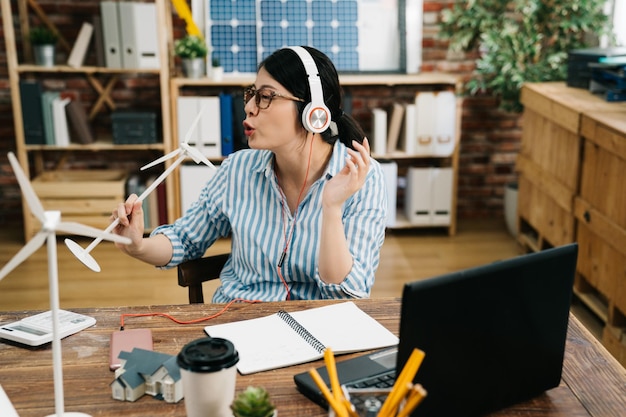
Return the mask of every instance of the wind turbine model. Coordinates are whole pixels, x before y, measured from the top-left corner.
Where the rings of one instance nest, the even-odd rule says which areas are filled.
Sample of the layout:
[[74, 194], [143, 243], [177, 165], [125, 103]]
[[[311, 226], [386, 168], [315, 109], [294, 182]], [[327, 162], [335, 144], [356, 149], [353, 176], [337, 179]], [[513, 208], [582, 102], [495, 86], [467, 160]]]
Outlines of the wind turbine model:
[[35, 192], [13, 153], [9, 152], [8, 157], [25, 199], [32, 213], [42, 224], [42, 228], [0, 271], [0, 280], [31, 255], [47, 240], [49, 289], [53, 333], [52, 346], [55, 401], [55, 414], [47, 417], [90, 417], [86, 414], [73, 412], [64, 413], [63, 377], [62, 370], [62, 356], [59, 323], [59, 308], [58, 273], [56, 231], [110, 240], [119, 243], [130, 244], [130, 239], [113, 234], [102, 232], [101, 230], [73, 222], [61, 222], [61, 211], [45, 211]]
[[[142, 171], [167, 160], [179, 156], [138, 198], [138, 201], [143, 201], [183, 160], [187, 157], [191, 157], [197, 164], [201, 162], [214, 169], [216, 168], [199, 150], [189, 145], [188, 142], [206, 107], [206, 104], [200, 110], [192, 124], [187, 132], [183, 142], [177, 150], [173, 151], [142, 167]], [[82, 263], [95, 272], [100, 272], [101, 268], [90, 253], [102, 240], [102, 238], [96, 238], [88, 247], [84, 249], [77, 243], [70, 239], [65, 239], [65, 243], [70, 250]], [[105, 234], [111, 232], [119, 223], [119, 218], [117, 218], [104, 230]]]

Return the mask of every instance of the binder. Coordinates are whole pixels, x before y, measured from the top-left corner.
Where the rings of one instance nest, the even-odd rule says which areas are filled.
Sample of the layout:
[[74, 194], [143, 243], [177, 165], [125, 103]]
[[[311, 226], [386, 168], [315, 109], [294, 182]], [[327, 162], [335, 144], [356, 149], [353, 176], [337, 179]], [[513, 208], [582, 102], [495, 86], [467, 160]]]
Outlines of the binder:
[[180, 166], [180, 179], [181, 207], [182, 213], [185, 213], [190, 207], [199, 197], [202, 190], [210, 178], [215, 174], [215, 170], [202, 164], [198, 165], [186, 165], [184, 164]]
[[387, 194], [388, 207], [386, 221], [386, 226], [391, 227], [395, 226], [397, 218], [397, 198], [398, 164], [394, 161], [381, 161], [380, 164], [384, 175]]
[[[177, 121], [178, 141], [183, 142], [190, 126], [191, 126], [198, 112], [198, 102], [196, 97], [189, 97], [186, 96], [177, 98]], [[192, 132], [187, 142], [192, 146], [197, 146], [199, 142], [199, 135], [200, 129], [198, 128]]]
[[221, 148], [222, 156], [227, 156], [234, 151], [233, 116], [233, 110], [232, 95], [225, 93], [219, 93], [220, 106]]
[[20, 80], [19, 84], [24, 134], [26, 144], [46, 144], [44, 129], [44, 123], [42, 109], [42, 97], [43, 91], [40, 81], [24, 80]]
[[105, 53], [105, 60], [107, 68], [124, 68], [123, 64], [121, 50], [120, 29], [117, 2], [111, 1], [102, 1], [100, 4], [102, 18], [103, 38]]
[[118, 2], [119, 12], [119, 20], [121, 32], [122, 62], [124, 68], [133, 69], [139, 68], [148, 69], [159, 68], [158, 39], [156, 13], [156, 5], [153, 3]]
[[83, 22], [79, 33], [70, 53], [67, 63], [69, 66], [77, 68], [82, 66], [84, 61], [87, 50], [90, 43], [93, 32], [93, 25], [87, 22]]
[[197, 97], [198, 103], [197, 109], [193, 114], [194, 117], [201, 108], [206, 106], [203, 116], [200, 121], [199, 126], [199, 147], [204, 155], [208, 158], [218, 158], [222, 156], [221, 143], [221, 133], [220, 100], [218, 96], [209, 96], [205, 97]]
[[431, 168], [431, 224], [435, 226], [446, 226], [450, 224], [451, 220], [453, 177], [453, 172], [452, 168]]
[[456, 135], [456, 98], [454, 93], [450, 91], [442, 91], [436, 94], [435, 102], [436, 104], [435, 130], [434, 137], [435, 137], [433, 155], [446, 157], [451, 155], [454, 151]]
[[431, 185], [430, 172], [431, 168], [422, 168], [410, 167], [407, 172], [404, 211], [409, 223], [416, 225], [427, 225], [431, 224]]
[[72, 135], [76, 142], [84, 144], [94, 143], [94, 137], [92, 129], [89, 123], [86, 111], [80, 101], [73, 100], [67, 104], [66, 111], [68, 120]]
[[373, 108], [372, 111], [372, 152], [373, 154], [381, 156], [386, 154], [387, 130], [387, 112], [380, 108]]
[[42, 96], [42, 109], [44, 125], [45, 141], [46, 145], [55, 145], [56, 141], [55, 138], [54, 127], [53, 108], [53, 104], [54, 100], [60, 98], [60, 93], [52, 91], [45, 91]]
[[415, 100], [416, 112], [416, 116], [415, 121], [416, 125], [416, 137], [417, 139], [415, 153], [417, 155], [432, 155], [434, 146], [435, 135], [436, 107], [435, 96], [434, 92], [418, 92]]
[[243, 122], [246, 118], [245, 109], [244, 110], [245, 105], [242, 92], [236, 92], [231, 94], [232, 98], [233, 106], [232, 108], [234, 120], [233, 126], [234, 142], [234, 147], [235, 151], [249, 148], [247, 141], [247, 137], [245, 136], [243, 126]]
[[386, 151], [391, 154], [397, 150], [397, 146], [399, 139], [400, 133], [402, 130], [402, 123], [404, 119], [404, 105], [400, 103], [394, 102], [389, 112], [388, 119], [387, 140]]

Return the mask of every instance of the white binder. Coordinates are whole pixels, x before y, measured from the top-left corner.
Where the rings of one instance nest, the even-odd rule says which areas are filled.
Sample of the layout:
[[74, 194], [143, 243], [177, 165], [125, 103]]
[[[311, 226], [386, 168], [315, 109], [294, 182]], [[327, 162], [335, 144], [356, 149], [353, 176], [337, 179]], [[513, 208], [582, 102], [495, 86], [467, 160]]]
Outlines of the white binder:
[[451, 221], [452, 202], [453, 174], [452, 168], [432, 168], [430, 173], [431, 177], [431, 224], [437, 226], [445, 226], [450, 225]]
[[415, 155], [417, 148], [416, 116], [417, 109], [415, 104], [404, 104], [404, 117], [403, 136], [401, 143], [401, 150], [405, 152], [408, 155]]
[[67, 147], [70, 143], [69, 130], [67, 121], [66, 108], [70, 101], [70, 98], [58, 98], [53, 100], [53, 104], [54, 134], [56, 145], [62, 147]]
[[120, 20], [121, 38], [122, 52], [123, 56], [122, 60], [124, 68], [133, 69], [150, 69], [159, 68], [158, 37], [156, 13], [156, 4], [152, 3], [124, 2], [118, 3]]
[[422, 168], [410, 167], [407, 173], [407, 183], [405, 197], [405, 214], [409, 223], [416, 225], [447, 226], [451, 224], [452, 214], [453, 193], [452, 195], [454, 177], [452, 168], [444, 168], [430, 167]]
[[106, 66], [109, 68], [123, 68], [123, 64], [121, 50], [120, 32], [118, 10], [117, 2], [111, 1], [103, 1], [100, 3], [105, 59]]
[[420, 92], [416, 94], [415, 104], [416, 108], [416, 116], [415, 120], [416, 126], [416, 134], [417, 138], [415, 154], [425, 156], [425, 155], [429, 156], [433, 154], [434, 143], [435, 139], [436, 108], [435, 95], [433, 92]]
[[383, 162], [379, 162], [384, 175], [387, 192], [387, 198], [388, 206], [386, 222], [386, 227], [391, 227], [395, 226], [397, 217], [396, 213], [397, 211], [397, 188], [398, 164], [394, 161]]
[[404, 211], [409, 223], [415, 225], [427, 225], [431, 224], [431, 193], [430, 168], [422, 168], [410, 167], [407, 172]]
[[189, 144], [197, 148], [208, 158], [221, 158], [221, 137], [220, 104], [219, 97], [215, 96], [207, 97], [196, 97], [185, 96], [183, 97], [178, 97], [177, 106], [177, 119], [178, 140], [182, 142], [185, 138], [189, 127], [202, 107], [206, 105], [204, 112], [198, 127], [191, 135], [188, 141]]
[[205, 106], [203, 117], [201, 119], [199, 129], [199, 146], [203, 154], [208, 158], [219, 158], [222, 156], [221, 147], [221, 131], [220, 108], [220, 101], [218, 96], [213, 96], [209, 97], [198, 97], [198, 111]]
[[215, 170], [203, 164], [195, 165], [186, 165], [184, 164], [180, 166], [181, 209], [184, 214], [199, 197], [202, 190], [210, 178], [215, 174]]
[[84, 61], [87, 50], [90, 43], [93, 32], [93, 25], [87, 22], [83, 22], [80, 30], [76, 40], [69, 56], [67, 63], [69, 66], [77, 68], [82, 66]]
[[446, 157], [451, 155], [454, 151], [456, 136], [456, 97], [454, 93], [450, 91], [442, 91], [437, 93], [435, 100], [436, 106], [434, 144], [433, 155], [440, 156]]

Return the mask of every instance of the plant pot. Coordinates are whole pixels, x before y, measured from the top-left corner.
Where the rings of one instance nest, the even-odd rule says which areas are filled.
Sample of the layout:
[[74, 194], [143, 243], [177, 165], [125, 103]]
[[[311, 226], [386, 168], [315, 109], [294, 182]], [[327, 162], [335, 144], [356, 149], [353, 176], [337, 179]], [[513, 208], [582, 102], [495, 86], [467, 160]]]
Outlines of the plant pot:
[[182, 59], [182, 66], [183, 74], [188, 78], [202, 78], [205, 73], [205, 58], [193, 58], [191, 59]]
[[223, 67], [219, 66], [221, 67], [211, 67], [211, 78], [215, 81], [220, 81], [223, 79], [223, 75], [224, 71], [223, 72]]
[[518, 183], [510, 183], [506, 185], [504, 195], [504, 213], [506, 225], [509, 232], [513, 237], [517, 237], [518, 232], [517, 227], [517, 211], [518, 189]]
[[33, 48], [35, 63], [37, 65], [48, 67], [53, 67], [55, 64], [55, 45], [34, 45]]

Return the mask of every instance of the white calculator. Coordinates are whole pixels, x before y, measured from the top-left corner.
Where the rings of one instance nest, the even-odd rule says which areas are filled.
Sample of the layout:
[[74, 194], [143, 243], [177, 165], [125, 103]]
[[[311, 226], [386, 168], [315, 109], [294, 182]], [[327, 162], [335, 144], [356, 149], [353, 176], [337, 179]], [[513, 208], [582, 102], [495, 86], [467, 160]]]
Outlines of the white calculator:
[[[0, 338], [6, 339], [31, 346], [38, 346], [52, 341], [53, 336], [52, 321], [52, 312], [49, 311], [37, 314], [12, 323], [0, 325]], [[60, 337], [63, 338], [78, 332], [95, 324], [96, 320], [94, 318], [73, 312], [63, 310], [59, 310], [59, 329]]]

